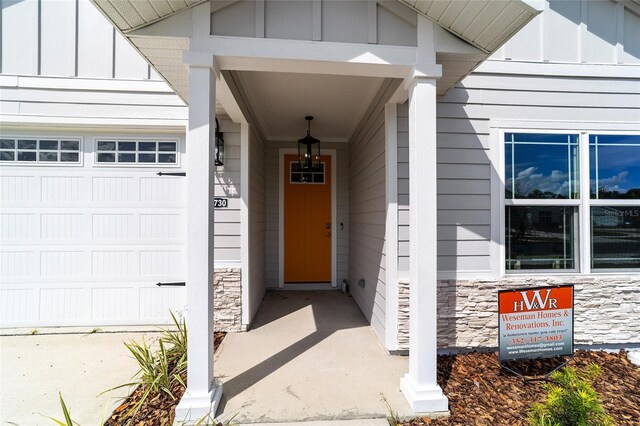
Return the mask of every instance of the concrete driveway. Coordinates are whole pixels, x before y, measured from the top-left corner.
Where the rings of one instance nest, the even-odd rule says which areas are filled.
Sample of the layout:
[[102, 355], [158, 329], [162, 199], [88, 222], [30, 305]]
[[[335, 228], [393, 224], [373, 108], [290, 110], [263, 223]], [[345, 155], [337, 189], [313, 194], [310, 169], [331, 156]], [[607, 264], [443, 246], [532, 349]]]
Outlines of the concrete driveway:
[[144, 336], [148, 341], [158, 337], [157, 328], [148, 328], [144, 331], [111, 332], [105, 327], [103, 332], [87, 334], [91, 329], [39, 329], [39, 334], [7, 335], [30, 330], [3, 330], [0, 339], [0, 424], [26, 426], [54, 424], [47, 416], [63, 420], [57, 392], [61, 392], [74, 420], [83, 426], [98, 425], [104, 416], [108, 416], [117, 405], [119, 398], [129, 394], [126, 388], [97, 397], [99, 393], [114, 386], [129, 382], [137, 367], [123, 343], [132, 339], [139, 340]]

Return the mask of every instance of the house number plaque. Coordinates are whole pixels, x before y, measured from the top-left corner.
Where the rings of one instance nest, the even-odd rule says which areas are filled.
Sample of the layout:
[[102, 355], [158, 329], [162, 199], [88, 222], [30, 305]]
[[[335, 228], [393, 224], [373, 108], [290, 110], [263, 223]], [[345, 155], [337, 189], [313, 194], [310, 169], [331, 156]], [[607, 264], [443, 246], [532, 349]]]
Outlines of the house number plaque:
[[215, 197], [213, 202], [214, 208], [227, 208], [228, 206], [228, 199], [224, 198], [219, 198]]

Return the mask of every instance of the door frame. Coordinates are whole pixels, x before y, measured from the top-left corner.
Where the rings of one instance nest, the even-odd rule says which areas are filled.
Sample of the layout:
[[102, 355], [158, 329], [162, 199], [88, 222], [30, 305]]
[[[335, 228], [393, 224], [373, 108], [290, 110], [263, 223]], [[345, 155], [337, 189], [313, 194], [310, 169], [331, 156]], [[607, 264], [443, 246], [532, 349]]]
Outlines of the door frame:
[[[330, 156], [331, 160], [331, 221], [332, 225], [331, 234], [331, 288], [337, 288], [337, 227], [336, 223], [337, 219], [336, 169], [336, 149], [322, 149], [320, 154]], [[279, 288], [284, 288], [284, 185], [285, 155], [298, 154], [297, 148], [279, 148], [279, 175], [278, 179], [279, 185], [279, 240], [278, 244], [279, 250]]]

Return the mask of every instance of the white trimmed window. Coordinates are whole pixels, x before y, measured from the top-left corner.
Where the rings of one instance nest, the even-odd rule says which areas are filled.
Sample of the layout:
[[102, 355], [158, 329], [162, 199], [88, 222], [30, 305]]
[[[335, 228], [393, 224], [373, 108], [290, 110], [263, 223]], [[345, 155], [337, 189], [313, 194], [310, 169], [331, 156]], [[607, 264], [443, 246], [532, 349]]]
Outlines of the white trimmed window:
[[80, 164], [80, 159], [81, 144], [79, 139], [33, 138], [2, 138], [0, 141], [0, 162], [5, 163], [12, 163], [39, 164], [48, 165], [57, 163], [74, 164]]
[[557, 133], [525, 133], [509, 132], [504, 134], [505, 156], [505, 270], [514, 273], [534, 270], [544, 272], [598, 272], [640, 270], [640, 135]]
[[155, 164], [170, 165], [178, 165], [178, 141], [146, 141], [118, 140], [105, 140], [101, 139], [96, 141], [96, 164], [115, 165], [113, 164], [124, 165], [151, 165]]

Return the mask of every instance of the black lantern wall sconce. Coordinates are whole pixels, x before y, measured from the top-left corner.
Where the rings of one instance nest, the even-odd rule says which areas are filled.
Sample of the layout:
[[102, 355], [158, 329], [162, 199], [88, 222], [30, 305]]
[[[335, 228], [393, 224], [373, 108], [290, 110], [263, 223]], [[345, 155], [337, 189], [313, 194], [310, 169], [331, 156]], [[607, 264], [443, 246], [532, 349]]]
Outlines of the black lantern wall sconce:
[[223, 133], [219, 131], [220, 127], [219, 128], [219, 123], [217, 118], [215, 118], [216, 125], [215, 134], [215, 166], [223, 166], [224, 154], [224, 142]]
[[320, 141], [310, 135], [310, 124], [313, 119], [313, 116], [306, 116], [305, 118], [308, 122], [308, 128], [306, 136], [303, 138], [298, 140], [298, 157], [300, 170], [305, 172], [320, 171], [320, 163], [321, 159], [320, 154]]

